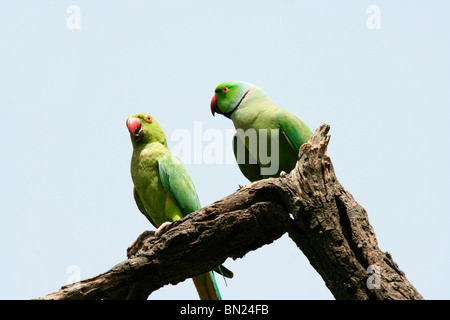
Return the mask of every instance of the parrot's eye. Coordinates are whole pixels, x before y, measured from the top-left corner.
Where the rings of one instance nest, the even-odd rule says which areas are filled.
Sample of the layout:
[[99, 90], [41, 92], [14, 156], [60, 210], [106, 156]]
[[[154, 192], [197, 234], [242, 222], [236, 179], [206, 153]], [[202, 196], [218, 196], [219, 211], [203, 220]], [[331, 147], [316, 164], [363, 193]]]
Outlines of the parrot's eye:
[[222, 93], [226, 94], [229, 90], [229, 87], [226, 87], [222, 88]]
[[151, 123], [152, 122], [152, 118], [149, 114], [145, 114], [144, 119], [146, 122]]

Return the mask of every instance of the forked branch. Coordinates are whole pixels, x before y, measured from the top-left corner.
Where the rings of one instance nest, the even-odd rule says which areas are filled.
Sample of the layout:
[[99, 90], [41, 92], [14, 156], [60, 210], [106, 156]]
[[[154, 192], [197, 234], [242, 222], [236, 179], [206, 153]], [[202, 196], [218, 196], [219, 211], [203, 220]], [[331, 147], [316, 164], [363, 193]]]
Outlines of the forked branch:
[[64, 286], [60, 290], [39, 299], [146, 299], [150, 293], [167, 284], [176, 284], [188, 278], [207, 271], [221, 264], [228, 258], [240, 258], [249, 252], [274, 241], [287, 232], [323, 279], [336, 299], [422, 299], [422, 297], [407, 279], [389, 254], [381, 251], [378, 247], [376, 237], [366, 212], [340, 184], [336, 178], [332, 164], [326, 150], [330, 139], [328, 125], [322, 125], [300, 150], [297, 165], [291, 172], [278, 178], [260, 180], [238, 190], [232, 194], [173, 223], [161, 237], [155, 238], [152, 232], [144, 232], [127, 251], [128, 258], [102, 274]]

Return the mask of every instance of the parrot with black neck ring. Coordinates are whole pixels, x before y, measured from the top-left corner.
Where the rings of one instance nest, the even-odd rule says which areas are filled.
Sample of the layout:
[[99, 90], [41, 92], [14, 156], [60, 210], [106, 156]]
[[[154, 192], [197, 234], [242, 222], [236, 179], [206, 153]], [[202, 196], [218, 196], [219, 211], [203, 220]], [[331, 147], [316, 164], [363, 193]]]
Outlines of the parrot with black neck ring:
[[[298, 117], [290, 111], [279, 107], [271, 100], [259, 86], [243, 81], [228, 81], [217, 86], [210, 104], [211, 112], [213, 116], [217, 113], [231, 119], [237, 131], [233, 139], [233, 149], [239, 167], [244, 176], [251, 182], [270, 177], [278, 177], [283, 172], [288, 173], [295, 167], [298, 157], [300, 146], [308, 141], [312, 134], [308, 126]], [[265, 143], [265, 150], [261, 149]]]

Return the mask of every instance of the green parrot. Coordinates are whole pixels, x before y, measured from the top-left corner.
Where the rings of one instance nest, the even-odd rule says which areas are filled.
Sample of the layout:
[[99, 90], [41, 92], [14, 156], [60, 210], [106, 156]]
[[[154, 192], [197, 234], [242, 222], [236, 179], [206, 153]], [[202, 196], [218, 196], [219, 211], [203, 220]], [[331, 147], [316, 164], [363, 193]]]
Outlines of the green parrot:
[[[138, 208], [156, 229], [155, 235], [160, 236], [168, 227], [171, 223], [201, 208], [200, 202], [193, 183], [182, 162], [169, 151], [165, 134], [156, 120], [150, 115], [146, 113], [134, 115], [128, 118], [126, 123], [129, 131], [133, 147], [133, 152], [131, 162], [131, 174], [134, 185], [134, 198]], [[220, 300], [221, 296], [212, 270], [210, 272], [193, 277], [193, 280], [201, 300]], [[228, 277], [232, 277], [232, 272], [220, 265], [218, 272]]]
[[233, 147], [235, 156], [240, 169], [246, 178], [253, 182], [265, 178], [278, 176], [283, 172], [289, 173], [294, 167], [297, 161], [300, 146], [309, 140], [312, 133], [306, 124], [290, 111], [278, 107], [275, 103], [271, 101], [261, 88], [248, 82], [240, 81], [229, 81], [221, 84], [216, 87], [214, 95], [211, 101], [211, 111], [213, 116], [217, 113], [231, 119], [237, 131], [233, 138]]

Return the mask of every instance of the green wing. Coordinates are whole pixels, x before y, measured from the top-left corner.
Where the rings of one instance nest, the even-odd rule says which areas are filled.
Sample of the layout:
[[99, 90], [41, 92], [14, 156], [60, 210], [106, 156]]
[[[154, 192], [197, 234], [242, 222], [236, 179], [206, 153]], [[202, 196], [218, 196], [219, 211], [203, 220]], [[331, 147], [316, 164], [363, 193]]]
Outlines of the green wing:
[[[160, 179], [166, 192], [170, 192], [175, 199], [182, 211], [186, 215], [200, 209], [201, 205], [193, 183], [189, 175], [182, 162], [175, 156], [169, 152], [158, 161]], [[221, 299], [214, 276], [211, 271], [209, 274], [199, 276], [194, 278], [194, 282], [200, 295], [202, 296], [202, 292], [207, 292], [209, 298]], [[232, 278], [234, 273], [222, 266], [217, 266], [213, 271], [220, 270], [220, 273], [226, 277]], [[195, 278], [204, 279], [208, 278], [210, 279], [208, 284], [196, 281]], [[201, 289], [202, 285], [205, 288]]]
[[136, 188], [134, 188], [133, 191], [135, 201], [138, 207], [141, 212], [151, 223], [156, 229], [157, 227], [157, 226], [153, 220], [151, 218], [149, 214], [147, 214], [144, 206], [137, 191], [136, 192]]
[[[236, 160], [241, 171], [246, 178], [251, 181], [255, 181], [263, 179], [263, 176], [261, 176], [261, 171], [260, 167], [256, 162], [249, 152], [242, 140], [241, 140], [236, 133], [233, 138], [233, 149]], [[244, 150], [245, 154], [245, 162], [241, 164], [238, 158], [237, 151], [239, 145], [240, 150]], [[250, 159], [253, 160], [254, 161], [250, 161]]]
[[275, 117], [279, 125], [281, 130], [296, 154], [298, 154], [300, 146], [308, 141], [312, 135], [311, 131], [306, 124], [302, 121], [293, 113], [285, 109], [279, 108], [275, 113]]
[[158, 160], [159, 171], [159, 175], [163, 186], [166, 192], [170, 192], [178, 204], [185, 216], [186, 215], [201, 208], [200, 202], [193, 183], [189, 175], [182, 162], [175, 156], [169, 152]]

